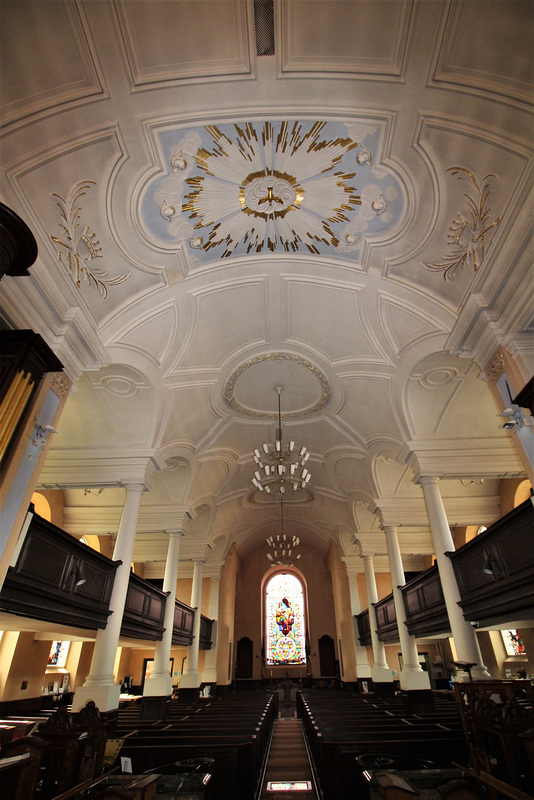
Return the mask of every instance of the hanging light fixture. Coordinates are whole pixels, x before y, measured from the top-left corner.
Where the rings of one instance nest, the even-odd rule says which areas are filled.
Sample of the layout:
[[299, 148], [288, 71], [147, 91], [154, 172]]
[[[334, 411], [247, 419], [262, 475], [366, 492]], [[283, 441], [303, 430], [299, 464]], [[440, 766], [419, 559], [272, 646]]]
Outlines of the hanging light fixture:
[[300, 488], [304, 489], [312, 477], [305, 465], [310, 456], [305, 446], [297, 448], [294, 441], [284, 443], [282, 437], [281, 410], [281, 398], [282, 386], [276, 386], [275, 390], [278, 395], [278, 423], [274, 444], [263, 444], [261, 449], [255, 449], [253, 453], [253, 459], [257, 467], [251, 480], [256, 489], [267, 494], [277, 490], [282, 496], [286, 491], [286, 489], [296, 491]]
[[281, 533], [266, 538], [267, 548], [267, 557], [273, 565], [283, 565], [292, 566], [300, 559], [301, 555], [297, 550], [301, 540], [296, 535], [290, 536], [286, 535], [284, 529], [283, 500], [283, 492], [280, 497], [281, 521]]

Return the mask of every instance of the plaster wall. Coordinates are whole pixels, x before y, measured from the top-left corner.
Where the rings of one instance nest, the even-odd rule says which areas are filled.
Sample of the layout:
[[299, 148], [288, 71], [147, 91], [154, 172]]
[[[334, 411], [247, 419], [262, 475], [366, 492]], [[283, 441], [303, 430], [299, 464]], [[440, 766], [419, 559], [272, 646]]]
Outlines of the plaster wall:
[[[262, 600], [264, 583], [267, 576], [276, 572], [278, 568], [270, 568], [263, 547], [253, 551], [243, 563], [236, 595], [235, 624], [234, 638], [236, 643], [243, 637], [247, 637], [253, 641], [253, 679], [260, 680], [262, 676], [262, 645], [264, 632], [263, 623], [263, 604]], [[307, 620], [311, 657], [312, 676], [320, 676], [318, 641], [322, 635], [328, 635], [334, 640], [337, 659], [338, 651], [331, 577], [324, 559], [314, 550], [307, 548], [303, 550], [296, 573], [304, 580], [308, 615]], [[264, 678], [269, 676], [264, 670]]]

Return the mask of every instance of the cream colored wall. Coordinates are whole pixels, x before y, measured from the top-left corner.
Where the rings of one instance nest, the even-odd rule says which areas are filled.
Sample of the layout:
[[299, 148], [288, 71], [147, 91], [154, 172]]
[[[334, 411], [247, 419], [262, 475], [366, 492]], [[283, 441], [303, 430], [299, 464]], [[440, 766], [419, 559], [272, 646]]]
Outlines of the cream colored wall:
[[[2, 664], [4, 664], [4, 656], [6, 656], [6, 671], [3, 675], [3, 684], [2, 701], [20, 700], [37, 697], [41, 694], [42, 686], [51, 645], [51, 641], [44, 641], [34, 640], [34, 632], [6, 632], [2, 640]], [[21, 689], [22, 681], [28, 681], [26, 690]]]
[[340, 674], [343, 682], [355, 682], [357, 678], [354, 630], [351, 606], [349, 582], [345, 563], [341, 560], [341, 555], [338, 547], [333, 542], [329, 549], [327, 560], [332, 580], [335, 611], [335, 616], [339, 649], [341, 641], [341, 653], [338, 653], [340, 664]]
[[[131, 648], [128, 661], [121, 662], [121, 669], [119, 677], [122, 681], [125, 675], [133, 675], [133, 685], [141, 685], [143, 678], [143, 671], [144, 659], [154, 659], [154, 649], [135, 649]], [[182, 661], [187, 655], [187, 647], [177, 648], [171, 648], [171, 658], [174, 658], [173, 673], [173, 684], [179, 683], [180, 677], [174, 675], [175, 672], [181, 672], [182, 666]], [[200, 650], [199, 655], [199, 670], [201, 675], [204, 667], [205, 655], [206, 651]]]
[[[336, 653], [338, 658], [338, 648], [331, 578], [324, 558], [311, 548], [303, 548], [298, 570], [305, 582], [308, 614], [308, 631], [311, 653], [311, 663], [312, 675], [319, 677], [320, 673], [318, 641], [322, 635], [328, 635], [334, 640]], [[261, 655], [263, 639], [262, 618], [263, 614], [262, 593], [262, 583], [267, 573], [274, 572], [270, 567], [262, 546], [251, 553], [242, 565], [235, 605], [235, 629], [234, 633], [235, 647], [241, 638], [247, 637], [253, 641], [253, 679], [260, 680], [262, 675], [262, 660]]]

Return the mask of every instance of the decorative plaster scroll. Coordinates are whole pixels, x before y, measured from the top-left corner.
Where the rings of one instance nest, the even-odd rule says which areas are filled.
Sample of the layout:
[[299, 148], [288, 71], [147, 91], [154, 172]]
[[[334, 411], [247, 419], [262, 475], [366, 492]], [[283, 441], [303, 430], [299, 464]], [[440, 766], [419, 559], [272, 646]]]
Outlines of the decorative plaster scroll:
[[70, 191], [66, 200], [57, 193], [51, 195], [59, 199], [57, 203], [62, 220], [59, 224], [64, 240], [51, 235], [50, 237], [56, 245], [56, 254], [59, 262], [65, 269], [68, 274], [74, 274], [76, 287], [80, 289], [82, 278], [86, 279], [89, 285], [94, 285], [100, 292], [104, 299], [107, 295], [109, 286], [117, 285], [128, 279], [131, 273], [108, 278], [108, 273], [99, 267], [96, 262], [101, 258], [102, 249], [94, 231], [93, 232], [88, 225], [80, 231], [81, 207], [76, 204], [96, 182], [87, 180], [78, 182]]
[[459, 211], [451, 223], [447, 237], [447, 244], [454, 249], [448, 254], [443, 255], [438, 263], [422, 264], [429, 271], [444, 272], [444, 279], [449, 282], [455, 275], [458, 270], [462, 270], [466, 264], [472, 265], [474, 272], [481, 266], [487, 249], [492, 242], [492, 238], [489, 234], [491, 230], [499, 225], [500, 217], [496, 218], [493, 222], [488, 224], [488, 220], [491, 209], [486, 207], [490, 191], [491, 180], [497, 177], [493, 174], [487, 174], [480, 184], [467, 168], [455, 166], [446, 171], [471, 184], [477, 194], [463, 194], [466, 200], [467, 210]]

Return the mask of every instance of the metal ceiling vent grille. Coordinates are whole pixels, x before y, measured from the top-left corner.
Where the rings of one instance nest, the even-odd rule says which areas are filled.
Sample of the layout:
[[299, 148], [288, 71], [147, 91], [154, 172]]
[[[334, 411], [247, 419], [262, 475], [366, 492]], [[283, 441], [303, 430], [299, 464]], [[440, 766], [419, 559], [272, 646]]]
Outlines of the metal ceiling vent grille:
[[269, 56], [275, 54], [274, 27], [274, 0], [254, 0], [254, 16], [255, 22], [256, 52], [257, 56]]

